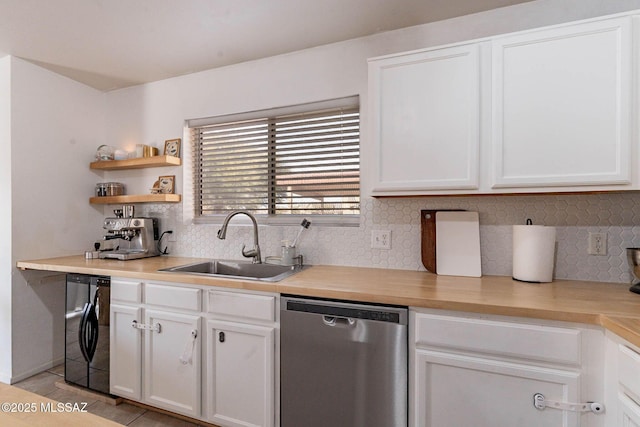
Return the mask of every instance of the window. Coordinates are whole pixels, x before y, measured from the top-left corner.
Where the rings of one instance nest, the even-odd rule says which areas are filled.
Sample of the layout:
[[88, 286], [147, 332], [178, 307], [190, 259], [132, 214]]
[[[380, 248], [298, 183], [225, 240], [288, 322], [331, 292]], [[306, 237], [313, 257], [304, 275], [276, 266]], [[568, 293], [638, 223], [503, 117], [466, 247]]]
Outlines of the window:
[[357, 97], [306, 105], [224, 117], [189, 121], [194, 151], [194, 205], [196, 218], [213, 217], [239, 209], [248, 210], [254, 214], [276, 217], [303, 215], [334, 216], [353, 216], [359, 214], [360, 204], [359, 143], [359, 109]]

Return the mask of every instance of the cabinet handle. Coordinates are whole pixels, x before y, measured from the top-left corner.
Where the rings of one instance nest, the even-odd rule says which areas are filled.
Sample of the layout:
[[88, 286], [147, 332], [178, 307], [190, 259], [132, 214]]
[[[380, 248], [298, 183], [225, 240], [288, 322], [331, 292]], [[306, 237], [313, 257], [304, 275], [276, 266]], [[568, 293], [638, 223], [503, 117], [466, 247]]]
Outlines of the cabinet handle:
[[198, 334], [196, 329], [192, 330], [190, 335], [191, 337], [185, 344], [182, 355], [179, 357], [179, 361], [184, 365], [191, 364], [193, 363], [193, 358], [194, 350], [196, 345], [196, 341]]
[[223, 332], [219, 332], [218, 337], [219, 335], [219, 341], [220, 343], [224, 343], [225, 341], [225, 333]]

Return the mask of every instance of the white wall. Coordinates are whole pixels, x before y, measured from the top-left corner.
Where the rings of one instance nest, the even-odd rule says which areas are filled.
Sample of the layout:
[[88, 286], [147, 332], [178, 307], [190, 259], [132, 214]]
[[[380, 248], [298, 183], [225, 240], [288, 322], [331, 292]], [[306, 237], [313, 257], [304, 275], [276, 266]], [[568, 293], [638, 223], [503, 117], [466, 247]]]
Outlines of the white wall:
[[[0, 209], [0, 235], [4, 236], [0, 240], [0, 382], [8, 382], [11, 370], [11, 352], [12, 348], [11, 337], [11, 290], [10, 281], [12, 268], [11, 243], [11, 209]], [[11, 81], [10, 56], [0, 57], [0, 148], [3, 154], [0, 158], [0, 200], [11, 200], [11, 121], [10, 103], [11, 99], [10, 87]]]
[[103, 217], [102, 210], [91, 206], [88, 201], [94, 190], [95, 183], [102, 179], [88, 168], [98, 146], [104, 143], [104, 94], [98, 91], [13, 56], [10, 60], [11, 74], [11, 133], [10, 138], [11, 160], [11, 203], [4, 209], [10, 211], [12, 284], [11, 302], [12, 342], [11, 382], [13, 382], [42, 370], [62, 360], [64, 344], [64, 275], [51, 278], [51, 273], [21, 272], [12, 267], [20, 260], [79, 254], [92, 248], [92, 243], [99, 235], [101, 221]]
[[[540, 0], [514, 6], [357, 39], [171, 79], [107, 93], [107, 140], [111, 144], [125, 148], [136, 143], [162, 145], [164, 140], [181, 136], [184, 119], [228, 114], [322, 100], [358, 94], [361, 98], [362, 200], [361, 223], [359, 228], [311, 227], [300, 246], [310, 264], [337, 264], [409, 269], [423, 269], [420, 261], [419, 210], [444, 206], [480, 210], [483, 259], [483, 272], [487, 274], [510, 275], [510, 225], [524, 222], [523, 214], [533, 216], [536, 222], [563, 227], [559, 232], [571, 245], [558, 255], [557, 277], [607, 281], [626, 281], [629, 277], [621, 247], [634, 243], [635, 233], [629, 221], [610, 221], [610, 211], [617, 199], [580, 196], [575, 203], [589, 204], [593, 199], [607, 221], [603, 222], [581, 209], [569, 209], [566, 202], [552, 196], [527, 199], [496, 198], [484, 203], [480, 198], [449, 199], [435, 198], [400, 199], [373, 199], [368, 196], [373, 162], [367, 124], [367, 58], [398, 52], [457, 42], [640, 8], [639, 0]], [[182, 207], [171, 205], [146, 206], [141, 211], [161, 218], [165, 229], [172, 228], [178, 241], [169, 245], [174, 254], [209, 257], [240, 258], [240, 244], [251, 242], [250, 231], [245, 227], [231, 227], [226, 241], [216, 240], [216, 226], [182, 224]], [[595, 259], [587, 257], [581, 245], [585, 227], [618, 227], [610, 231], [625, 238], [615, 240], [617, 248], [610, 257]], [[107, 174], [109, 179], [125, 181], [130, 192], [147, 192], [158, 175], [175, 174], [180, 189], [183, 167]], [[278, 255], [280, 240], [295, 236], [298, 227], [261, 227], [260, 236], [263, 255]], [[369, 244], [372, 229], [392, 230], [392, 249], [388, 251], [372, 250]], [[564, 213], [558, 217], [545, 215], [544, 205], [555, 209], [557, 202]], [[531, 208], [531, 199], [544, 207], [527, 214], [520, 211]], [[491, 211], [497, 210], [507, 210], [497, 221]], [[571, 221], [577, 214], [581, 228]], [[573, 265], [589, 267], [576, 269]]]

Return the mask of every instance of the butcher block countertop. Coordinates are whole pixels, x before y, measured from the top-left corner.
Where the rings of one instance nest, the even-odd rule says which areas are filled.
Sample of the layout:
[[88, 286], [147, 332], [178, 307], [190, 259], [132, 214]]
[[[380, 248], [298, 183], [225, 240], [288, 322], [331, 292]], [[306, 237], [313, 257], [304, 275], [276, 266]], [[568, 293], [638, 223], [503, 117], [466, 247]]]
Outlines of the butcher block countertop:
[[245, 280], [216, 278], [177, 273], [157, 272], [158, 269], [206, 260], [200, 258], [158, 257], [127, 261], [96, 259], [85, 259], [82, 255], [18, 262], [17, 267], [23, 270], [40, 270], [104, 275], [137, 279], [194, 284], [289, 294], [470, 312], [584, 323], [602, 326], [640, 347], [640, 295], [628, 292], [629, 284], [558, 280], [550, 283], [536, 284], [518, 282], [509, 277], [497, 276], [485, 276], [478, 278], [451, 276], [439, 276], [428, 272], [339, 266], [314, 266], [276, 283]]

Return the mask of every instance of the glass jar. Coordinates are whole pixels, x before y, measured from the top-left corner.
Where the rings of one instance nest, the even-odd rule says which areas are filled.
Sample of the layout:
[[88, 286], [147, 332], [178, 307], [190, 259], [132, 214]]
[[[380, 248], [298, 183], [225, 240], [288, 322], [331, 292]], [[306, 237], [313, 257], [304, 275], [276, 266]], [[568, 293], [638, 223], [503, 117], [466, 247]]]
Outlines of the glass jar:
[[106, 183], [107, 187], [107, 196], [116, 196], [123, 195], [124, 193], [124, 184], [116, 182], [108, 182], [110, 183]]
[[98, 197], [103, 197], [107, 196], [107, 183], [97, 183], [95, 187], [95, 196]]
[[96, 160], [99, 161], [114, 160], [114, 155], [115, 151], [114, 147], [113, 147], [106, 145], [102, 145], [98, 147], [96, 154]]

